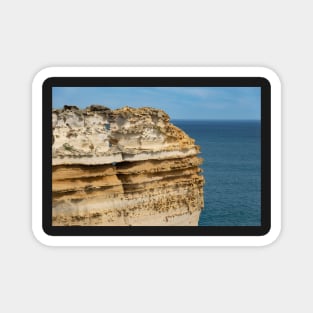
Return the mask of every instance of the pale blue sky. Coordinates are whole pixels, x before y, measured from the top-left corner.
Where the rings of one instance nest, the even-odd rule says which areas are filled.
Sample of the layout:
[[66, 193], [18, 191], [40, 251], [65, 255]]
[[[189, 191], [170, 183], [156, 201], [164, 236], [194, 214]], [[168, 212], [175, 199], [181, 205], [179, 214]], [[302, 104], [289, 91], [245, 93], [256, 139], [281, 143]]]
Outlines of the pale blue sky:
[[260, 120], [261, 96], [261, 91], [260, 87], [53, 87], [53, 108], [61, 108], [65, 105], [75, 105], [81, 108], [94, 104], [100, 104], [108, 107], [114, 109], [122, 107], [126, 105], [133, 107], [140, 107], [147, 106], [162, 109], [173, 119], [221, 119]]

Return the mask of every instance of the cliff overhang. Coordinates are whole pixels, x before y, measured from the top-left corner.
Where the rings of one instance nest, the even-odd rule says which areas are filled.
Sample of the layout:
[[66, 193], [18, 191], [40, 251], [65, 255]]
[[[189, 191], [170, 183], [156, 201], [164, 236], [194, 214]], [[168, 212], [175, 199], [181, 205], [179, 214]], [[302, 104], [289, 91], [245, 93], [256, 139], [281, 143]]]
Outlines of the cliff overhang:
[[66, 106], [62, 109], [53, 110], [52, 115], [53, 137], [52, 156], [53, 174], [53, 225], [123, 226], [176, 225], [198, 225], [198, 220], [203, 204], [203, 186], [204, 182], [200, 166], [203, 160], [198, 157], [200, 149], [186, 133], [172, 124], [168, 115], [162, 110], [146, 107], [136, 109], [128, 107], [112, 110], [103, 106], [93, 105], [81, 110], [74, 106]]

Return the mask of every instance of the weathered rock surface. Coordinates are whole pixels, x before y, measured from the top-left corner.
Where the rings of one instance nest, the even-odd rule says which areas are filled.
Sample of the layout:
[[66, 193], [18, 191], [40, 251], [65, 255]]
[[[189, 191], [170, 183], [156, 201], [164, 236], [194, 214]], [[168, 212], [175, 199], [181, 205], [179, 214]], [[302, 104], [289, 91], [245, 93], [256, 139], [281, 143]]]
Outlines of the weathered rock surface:
[[186, 225], [198, 225], [199, 216], [203, 205], [203, 178], [200, 167], [202, 159], [197, 156], [199, 148], [187, 134], [169, 122], [169, 117], [164, 111], [146, 107], [137, 109], [126, 107], [114, 111], [102, 106], [91, 106], [83, 110], [70, 105], [61, 110], [53, 110], [53, 145], [52, 149], [53, 163], [53, 225], [119, 226]]

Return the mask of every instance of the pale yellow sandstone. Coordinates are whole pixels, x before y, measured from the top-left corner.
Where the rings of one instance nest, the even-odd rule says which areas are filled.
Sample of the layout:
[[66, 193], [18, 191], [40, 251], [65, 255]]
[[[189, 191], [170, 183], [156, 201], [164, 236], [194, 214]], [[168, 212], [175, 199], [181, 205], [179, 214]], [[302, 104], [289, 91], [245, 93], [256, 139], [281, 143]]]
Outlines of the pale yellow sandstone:
[[53, 171], [52, 176], [53, 184], [53, 225], [110, 226], [150, 226], [198, 225], [199, 216], [203, 205], [203, 186], [204, 182], [200, 167], [202, 159], [197, 156], [200, 150], [193, 139], [171, 123], [168, 115], [163, 111], [147, 107], [137, 109], [126, 107], [116, 110], [111, 110], [102, 106], [91, 106], [83, 110], [73, 107], [66, 106], [61, 110], [53, 110]]

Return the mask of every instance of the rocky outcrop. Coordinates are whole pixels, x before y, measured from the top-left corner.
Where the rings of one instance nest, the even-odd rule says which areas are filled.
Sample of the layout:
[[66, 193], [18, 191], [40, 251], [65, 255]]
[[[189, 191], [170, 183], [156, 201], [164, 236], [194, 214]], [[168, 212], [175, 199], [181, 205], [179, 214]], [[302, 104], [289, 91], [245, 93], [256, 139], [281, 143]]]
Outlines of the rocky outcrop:
[[137, 109], [126, 107], [114, 110], [101, 106], [94, 105], [82, 110], [74, 106], [66, 106], [60, 110], [53, 110], [52, 116], [53, 120], [52, 174], [53, 184], [53, 225], [119, 226], [188, 225], [198, 225], [199, 216], [203, 205], [203, 178], [200, 167], [202, 159], [197, 156], [199, 148], [187, 134], [169, 122], [169, 117], [164, 111], [146, 107]]

